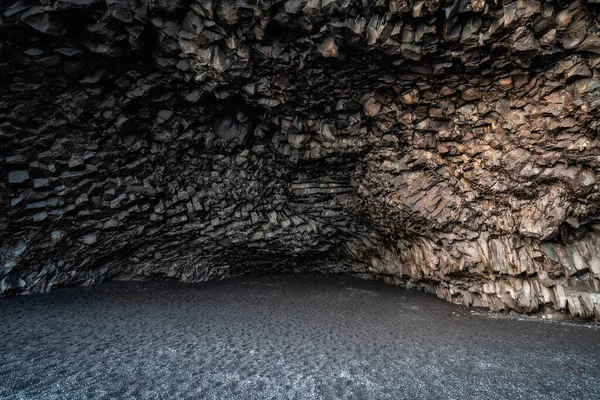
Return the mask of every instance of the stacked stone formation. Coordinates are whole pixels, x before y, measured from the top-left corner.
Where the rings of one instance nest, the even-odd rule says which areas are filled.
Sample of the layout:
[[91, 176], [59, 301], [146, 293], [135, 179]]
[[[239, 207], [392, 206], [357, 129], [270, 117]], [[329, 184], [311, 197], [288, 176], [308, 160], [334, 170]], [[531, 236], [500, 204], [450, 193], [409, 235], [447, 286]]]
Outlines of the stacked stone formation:
[[0, 294], [43, 292], [58, 286], [96, 283], [106, 279], [161, 277], [192, 281], [274, 271], [345, 272], [425, 289], [456, 303], [525, 312], [548, 311], [600, 319], [600, 193], [599, 189], [600, 7], [597, 1], [545, 2], [522, 0], [497, 4], [482, 0], [437, 1], [305, 0], [272, 1], [216, 0], [42, 0], [35, 2], [18, 0], [0, 8], [0, 173]]

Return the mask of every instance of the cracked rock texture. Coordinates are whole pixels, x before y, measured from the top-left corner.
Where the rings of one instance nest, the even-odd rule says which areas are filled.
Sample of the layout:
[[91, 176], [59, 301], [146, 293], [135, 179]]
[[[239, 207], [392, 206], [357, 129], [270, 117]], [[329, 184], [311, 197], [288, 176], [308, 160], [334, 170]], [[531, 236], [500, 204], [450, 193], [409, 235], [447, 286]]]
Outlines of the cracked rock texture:
[[523, 312], [557, 312], [600, 320], [600, 4], [596, 1], [546, 1], [424, 0], [248, 0], [21, 0], [3, 2], [0, 11], [0, 294], [43, 292], [57, 286], [96, 283], [103, 280], [161, 277], [192, 281], [271, 271], [344, 272], [424, 289], [457, 303]]

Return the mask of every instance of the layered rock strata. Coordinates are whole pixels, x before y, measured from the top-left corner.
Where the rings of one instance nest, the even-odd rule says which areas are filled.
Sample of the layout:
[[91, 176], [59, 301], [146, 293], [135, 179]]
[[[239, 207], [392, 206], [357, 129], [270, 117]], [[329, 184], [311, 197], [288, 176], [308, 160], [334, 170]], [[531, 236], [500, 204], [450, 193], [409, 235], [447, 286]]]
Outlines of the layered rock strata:
[[410, 0], [290, 0], [286, 1], [202, 0], [21, 0], [5, 2], [0, 11], [0, 190], [0, 292], [4, 294], [43, 292], [57, 286], [96, 283], [106, 279], [170, 278], [191, 281], [273, 271], [345, 272], [425, 289], [456, 303], [526, 312], [551, 311], [600, 320], [600, 4], [594, 1], [517, 2]]

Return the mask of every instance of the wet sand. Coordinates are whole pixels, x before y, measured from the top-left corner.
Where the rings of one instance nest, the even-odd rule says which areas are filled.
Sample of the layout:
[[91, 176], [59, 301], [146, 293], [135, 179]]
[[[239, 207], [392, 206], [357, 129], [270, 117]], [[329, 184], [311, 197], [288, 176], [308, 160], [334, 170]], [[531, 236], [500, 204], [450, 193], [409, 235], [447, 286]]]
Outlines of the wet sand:
[[334, 275], [287, 275], [239, 278], [193, 285], [163, 281], [145, 282], [113, 282], [94, 287], [61, 289], [44, 295], [21, 296], [0, 300], [0, 399], [438, 399], [600, 399], [600, 328], [596, 325], [509, 318], [447, 303], [433, 296], [375, 282]]

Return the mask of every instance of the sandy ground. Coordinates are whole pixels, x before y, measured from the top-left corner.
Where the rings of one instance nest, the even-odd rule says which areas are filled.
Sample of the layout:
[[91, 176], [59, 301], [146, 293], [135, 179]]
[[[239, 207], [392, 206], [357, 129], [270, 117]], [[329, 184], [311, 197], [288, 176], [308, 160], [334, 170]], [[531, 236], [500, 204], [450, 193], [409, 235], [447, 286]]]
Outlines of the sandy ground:
[[429, 295], [344, 276], [300, 275], [252, 277], [202, 284], [183, 284], [172, 282], [116, 282], [94, 287], [61, 289], [49, 294], [8, 298], [0, 301], [0, 399], [543, 399], [600, 399], [600, 329], [593, 325], [488, 317], [486, 312], [453, 305]]

